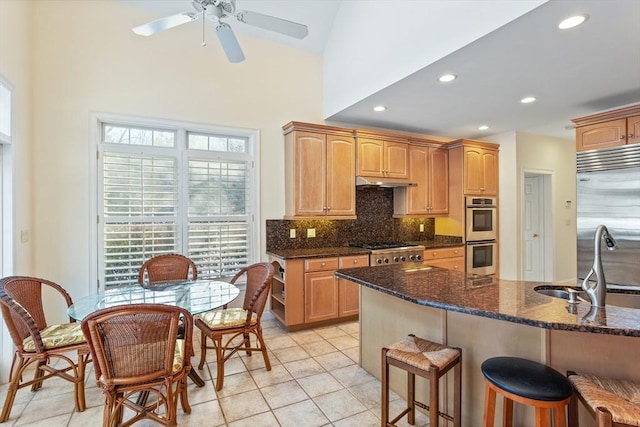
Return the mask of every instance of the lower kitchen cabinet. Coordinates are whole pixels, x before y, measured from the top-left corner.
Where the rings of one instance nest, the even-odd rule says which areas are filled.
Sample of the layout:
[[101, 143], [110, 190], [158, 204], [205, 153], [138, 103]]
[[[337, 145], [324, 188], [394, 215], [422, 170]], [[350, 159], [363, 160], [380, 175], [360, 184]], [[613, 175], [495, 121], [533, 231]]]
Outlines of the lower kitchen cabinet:
[[335, 277], [334, 272], [340, 268], [346, 268], [365, 267], [369, 266], [369, 255], [350, 256], [300, 259], [282, 259], [271, 255], [270, 260], [276, 267], [270, 299], [270, 309], [272, 314], [282, 323], [290, 329], [300, 329], [309, 325], [350, 317], [358, 316], [359, 310], [359, 300], [360, 286], [353, 282]]
[[329, 258], [309, 259], [305, 261], [304, 287], [305, 297], [305, 323], [309, 323], [333, 319], [338, 317], [338, 284], [334, 274], [338, 267], [339, 261], [337, 257]]
[[[354, 282], [341, 278], [337, 278], [338, 283], [339, 307], [339, 317], [345, 317], [359, 314], [359, 303], [360, 285]], [[357, 256], [339, 257], [339, 269], [351, 268], [369, 267], [369, 258], [366, 254]]]
[[271, 256], [270, 259], [276, 270], [272, 282], [270, 301], [270, 312], [282, 323], [288, 327], [299, 325], [304, 323], [304, 290], [301, 282], [304, 272], [304, 262], [300, 259], [289, 259], [287, 260]]
[[423, 262], [428, 265], [452, 270], [459, 271], [465, 271], [465, 249], [464, 245], [459, 247], [452, 247], [432, 249], [425, 249], [423, 256]]

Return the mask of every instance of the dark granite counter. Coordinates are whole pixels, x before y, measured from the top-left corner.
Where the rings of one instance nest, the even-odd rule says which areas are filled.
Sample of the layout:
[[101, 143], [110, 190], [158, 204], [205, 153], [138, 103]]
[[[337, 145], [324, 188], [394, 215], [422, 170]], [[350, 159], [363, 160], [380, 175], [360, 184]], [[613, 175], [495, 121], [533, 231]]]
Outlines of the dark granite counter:
[[343, 246], [339, 247], [308, 248], [302, 249], [280, 249], [268, 250], [267, 254], [284, 259], [309, 258], [315, 258], [358, 255], [368, 255], [371, 251], [365, 249]]
[[[358, 255], [369, 254], [370, 250], [355, 247], [345, 246], [337, 246], [333, 247], [307, 248], [283, 249], [271, 249], [266, 251], [267, 254], [285, 259], [308, 258], [314, 258]], [[412, 241], [411, 243], [425, 246], [426, 249], [442, 248], [463, 246], [465, 244], [455, 241], [439, 240], [418, 241]]]
[[[640, 337], [640, 309], [608, 305], [604, 308], [593, 310], [588, 302], [581, 302], [571, 309], [566, 300], [542, 295], [534, 290], [535, 286], [555, 284], [546, 282], [509, 281], [490, 277], [480, 277], [460, 272], [433, 267], [427, 267], [422, 264], [402, 265], [337, 270], [336, 276], [347, 279], [368, 287], [404, 300], [420, 305], [550, 329]], [[565, 282], [556, 285], [566, 286]]]

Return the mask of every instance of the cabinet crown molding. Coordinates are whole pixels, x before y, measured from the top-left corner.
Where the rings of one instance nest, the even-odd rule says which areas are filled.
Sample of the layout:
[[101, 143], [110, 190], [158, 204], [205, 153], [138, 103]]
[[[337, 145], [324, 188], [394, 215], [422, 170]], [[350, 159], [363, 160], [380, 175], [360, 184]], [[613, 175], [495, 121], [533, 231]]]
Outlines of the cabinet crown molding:
[[609, 121], [619, 119], [626, 118], [630, 116], [640, 115], [640, 103], [626, 107], [602, 112], [578, 118], [572, 119], [572, 121], [576, 127], [580, 127]]

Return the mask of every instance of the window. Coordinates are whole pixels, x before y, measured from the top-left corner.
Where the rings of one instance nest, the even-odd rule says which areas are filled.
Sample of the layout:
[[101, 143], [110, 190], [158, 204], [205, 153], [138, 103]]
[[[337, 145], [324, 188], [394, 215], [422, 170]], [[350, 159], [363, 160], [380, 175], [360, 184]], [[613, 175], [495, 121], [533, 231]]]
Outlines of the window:
[[101, 138], [98, 166], [98, 183], [102, 193], [98, 196], [99, 235], [99, 276], [107, 287], [137, 284], [138, 269], [146, 259], [165, 253], [182, 253], [195, 261], [200, 278], [213, 278], [233, 275], [242, 267], [255, 262], [257, 249], [257, 225], [253, 213], [257, 211], [257, 178], [254, 157], [255, 135], [244, 131], [205, 129], [189, 129], [181, 126], [167, 127], [123, 124], [104, 120], [101, 124]]

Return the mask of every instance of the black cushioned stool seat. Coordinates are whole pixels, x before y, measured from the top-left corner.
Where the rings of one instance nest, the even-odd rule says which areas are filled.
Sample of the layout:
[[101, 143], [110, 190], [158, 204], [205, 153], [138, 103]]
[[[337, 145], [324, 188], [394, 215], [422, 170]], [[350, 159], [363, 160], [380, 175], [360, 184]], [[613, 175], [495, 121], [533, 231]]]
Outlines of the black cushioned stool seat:
[[[408, 423], [412, 425], [415, 423], [415, 405], [429, 411], [430, 426], [439, 426], [439, 416], [453, 423], [454, 427], [461, 427], [461, 349], [450, 347], [420, 338], [410, 334], [405, 339], [382, 349], [382, 426], [392, 426], [404, 416], [408, 414]], [[407, 408], [400, 413], [397, 417], [389, 422], [389, 366], [394, 366], [407, 371]], [[439, 406], [439, 379], [452, 369], [454, 369], [454, 384], [453, 415], [441, 412]], [[429, 406], [415, 399], [415, 374], [429, 380]]]
[[481, 367], [485, 380], [485, 390], [484, 427], [493, 427], [495, 411], [496, 392], [504, 397], [503, 412], [503, 427], [512, 426], [513, 406], [513, 401], [535, 408], [536, 420], [536, 427], [545, 427], [550, 426], [550, 411], [554, 413], [554, 427], [566, 427], [565, 409], [569, 402], [573, 392], [572, 386], [565, 376], [544, 364], [525, 359], [513, 357], [496, 357], [484, 361]]

